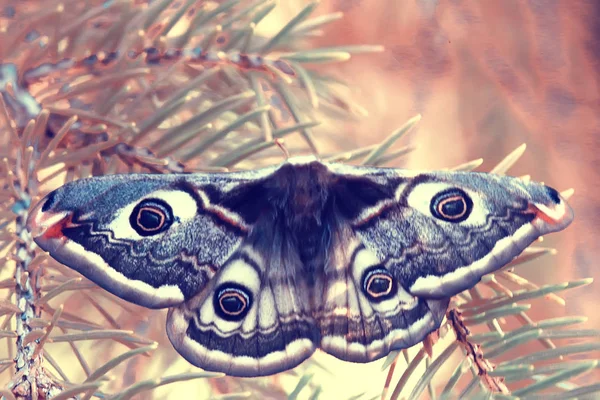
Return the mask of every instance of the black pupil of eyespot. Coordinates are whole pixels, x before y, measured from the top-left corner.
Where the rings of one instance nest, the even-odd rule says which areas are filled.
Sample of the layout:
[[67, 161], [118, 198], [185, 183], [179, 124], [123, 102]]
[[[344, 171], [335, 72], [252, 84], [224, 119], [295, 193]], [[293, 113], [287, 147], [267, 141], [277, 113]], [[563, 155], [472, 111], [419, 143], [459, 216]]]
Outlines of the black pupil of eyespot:
[[239, 297], [229, 294], [231, 295], [227, 295], [221, 299], [221, 303], [224, 311], [234, 314], [238, 313], [244, 308], [244, 304]]
[[390, 284], [391, 284], [390, 280], [382, 277], [376, 277], [371, 280], [369, 284], [368, 290], [373, 293], [378, 294], [386, 293], [389, 289]]
[[465, 204], [463, 198], [458, 198], [458, 199], [447, 201], [442, 205], [441, 211], [443, 215], [452, 216], [457, 216], [462, 214], [465, 210]]
[[158, 211], [151, 210], [147, 209], [143, 209], [140, 213], [139, 222], [145, 229], [151, 230], [160, 228], [162, 218]]

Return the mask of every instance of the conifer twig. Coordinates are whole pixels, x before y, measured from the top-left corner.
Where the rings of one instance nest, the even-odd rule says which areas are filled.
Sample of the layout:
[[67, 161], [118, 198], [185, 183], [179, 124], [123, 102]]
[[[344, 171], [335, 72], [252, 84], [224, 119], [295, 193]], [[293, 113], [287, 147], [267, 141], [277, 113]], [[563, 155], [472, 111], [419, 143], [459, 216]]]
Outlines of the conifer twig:
[[476, 369], [477, 373], [480, 378], [492, 392], [497, 392], [506, 394], [510, 393], [502, 379], [490, 375], [489, 373], [495, 369], [494, 365], [485, 358], [480, 346], [474, 343], [469, 340], [470, 331], [465, 324], [461, 314], [457, 309], [450, 309], [447, 313], [447, 317], [456, 335], [456, 339], [462, 346], [465, 352], [472, 362]]

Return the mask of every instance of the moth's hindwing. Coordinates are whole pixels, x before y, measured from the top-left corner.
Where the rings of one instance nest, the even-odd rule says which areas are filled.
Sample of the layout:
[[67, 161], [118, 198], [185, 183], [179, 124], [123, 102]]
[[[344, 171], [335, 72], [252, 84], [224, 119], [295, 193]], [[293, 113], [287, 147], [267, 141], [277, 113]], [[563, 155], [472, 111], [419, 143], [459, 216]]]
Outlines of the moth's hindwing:
[[320, 327], [321, 337], [320, 347], [325, 351], [343, 360], [358, 362], [369, 362], [385, 356], [392, 350], [409, 348], [423, 340], [425, 336], [439, 327], [444, 316], [448, 303], [448, 299], [427, 299], [414, 296], [407, 292], [373, 253], [364, 246], [354, 233], [338, 234], [330, 255], [327, 273], [320, 278], [314, 291], [324, 294], [322, 302], [316, 311]]
[[302, 267], [292, 252], [285, 250], [285, 244], [277, 241], [282, 239], [266, 233], [266, 237], [254, 238], [236, 252], [211, 281], [209, 287], [192, 300], [170, 310], [167, 322], [168, 335], [175, 348], [190, 362], [207, 370], [218, 371], [237, 376], [260, 376], [273, 374], [296, 366], [313, 354], [318, 346], [319, 331], [313, 316], [310, 295], [311, 291], [303, 274]]

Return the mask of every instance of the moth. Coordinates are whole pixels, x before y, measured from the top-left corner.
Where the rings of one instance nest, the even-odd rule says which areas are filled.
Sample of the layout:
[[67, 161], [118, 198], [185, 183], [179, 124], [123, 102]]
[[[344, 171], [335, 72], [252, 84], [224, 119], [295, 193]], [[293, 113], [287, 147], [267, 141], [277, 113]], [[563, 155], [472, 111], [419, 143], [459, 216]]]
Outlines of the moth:
[[36, 243], [51, 256], [121, 298], [148, 308], [169, 308], [166, 332], [176, 350], [191, 363], [206, 370], [247, 377], [269, 375], [293, 368], [320, 349], [342, 360], [364, 363], [386, 356], [390, 351], [412, 347], [440, 326], [451, 297], [475, 285], [483, 276], [507, 264], [539, 236], [564, 229], [573, 219], [572, 209], [554, 188], [516, 178], [475, 172], [427, 172], [326, 163], [311, 157], [291, 158], [280, 165], [251, 171], [203, 174], [137, 174], [94, 177], [71, 182], [50, 193], [31, 211], [28, 222]]

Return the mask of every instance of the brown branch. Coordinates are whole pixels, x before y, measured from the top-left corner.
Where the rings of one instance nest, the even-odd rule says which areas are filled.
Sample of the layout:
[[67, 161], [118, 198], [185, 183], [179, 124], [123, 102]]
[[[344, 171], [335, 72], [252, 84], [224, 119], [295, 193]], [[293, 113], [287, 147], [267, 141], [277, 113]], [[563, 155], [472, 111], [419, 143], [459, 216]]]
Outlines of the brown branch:
[[16, 338], [15, 374], [8, 386], [17, 399], [35, 400], [48, 398], [62, 391], [62, 387], [50, 376], [46, 372], [42, 365], [43, 357], [42, 344], [37, 340], [27, 340], [39, 329], [42, 337], [45, 333], [45, 328], [34, 327], [30, 325], [31, 320], [40, 318], [42, 310], [36, 303], [40, 296], [40, 288], [38, 284], [39, 271], [32, 262], [35, 258], [35, 245], [27, 228], [28, 206], [31, 201], [28, 184], [15, 177], [16, 176], [34, 177], [32, 165], [19, 165], [20, 163], [15, 166], [15, 172], [23, 171], [25, 174], [8, 173], [6, 178], [10, 180], [15, 190], [15, 205], [13, 209], [16, 215], [15, 223], [16, 227], [15, 235], [19, 238], [13, 251], [14, 259], [16, 263], [15, 274], [15, 286], [16, 304], [19, 310], [16, 314]]
[[463, 347], [475, 366], [479, 376], [489, 389], [494, 392], [506, 394], [510, 394], [509, 390], [505, 384], [503, 378], [499, 378], [489, 375], [489, 372], [494, 370], [495, 365], [486, 359], [481, 349], [480, 345], [473, 343], [469, 341], [470, 331], [464, 322], [461, 312], [456, 309], [450, 309], [447, 313], [447, 318], [450, 322], [455, 333], [458, 341]]

